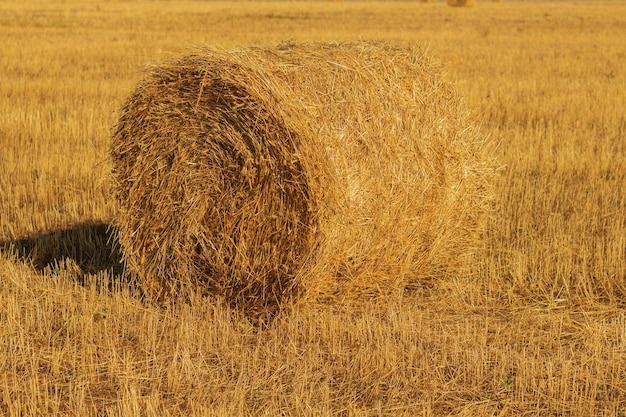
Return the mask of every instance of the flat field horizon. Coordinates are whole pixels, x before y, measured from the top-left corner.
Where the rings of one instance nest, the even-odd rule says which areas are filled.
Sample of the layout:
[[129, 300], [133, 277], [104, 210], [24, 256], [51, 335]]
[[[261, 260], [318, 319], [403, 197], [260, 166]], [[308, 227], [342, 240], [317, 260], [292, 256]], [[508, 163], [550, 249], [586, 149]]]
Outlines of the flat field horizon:
[[[398, 2], [120, 2], [26, 0], [0, 2], [0, 337], [0, 416], [626, 416], [626, 25], [626, 2], [479, 2], [472, 8], [451, 8], [444, 3]], [[494, 181], [495, 209], [485, 228], [480, 247], [460, 273], [425, 282], [391, 298], [358, 308], [333, 304], [286, 309], [265, 326], [256, 326], [215, 300], [201, 299], [158, 306], [145, 302], [122, 268], [113, 230], [116, 209], [110, 193], [110, 139], [124, 100], [145, 74], [146, 67], [204, 46], [231, 48], [275, 46], [285, 42], [377, 40], [420, 47], [441, 64], [446, 77], [464, 97], [486, 135], [496, 144], [493, 151], [500, 165]]]

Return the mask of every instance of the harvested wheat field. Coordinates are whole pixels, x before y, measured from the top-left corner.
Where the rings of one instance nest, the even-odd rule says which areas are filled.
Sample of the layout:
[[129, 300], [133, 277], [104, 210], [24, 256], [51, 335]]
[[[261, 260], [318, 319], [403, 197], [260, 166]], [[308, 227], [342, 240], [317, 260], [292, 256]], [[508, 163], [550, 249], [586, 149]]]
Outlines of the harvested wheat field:
[[[450, 7], [444, 2], [113, 2], [25, 0], [0, 2], [0, 263], [0, 416], [626, 416], [626, 140], [625, 6], [623, 2], [476, 2], [473, 7]], [[146, 192], [140, 200], [119, 197], [132, 190]], [[257, 247], [249, 257], [240, 242]], [[215, 95], [220, 81], [229, 95]], [[230, 190], [210, 207], [220, 189]], [[159, 228], [158, 217], [175, 225]], [[195, 68], [212, 68], [191, 78]], [[407, 192], [413, 186], [428, 199]], [[264, 236], [276, 236], [263, 247]]]
[[223, 51], [208, 48], [157, 67], [137, 87], [122, 110], [112, 149], [120, 242], [126, 259], [151, 298], [182, 297], [186, 290], [212, 292], [249, 312], [275, 310], [292, 298], [313, 298], [344, 303], [399, 292], [415, 282], [457, 272], [464, 258], [474, 249], [490, 203], [489, 174], [493, 172], [493, 157], [485, 156], [486, 139], [473, 124], [465, 105], [423, 51], [377, 42], [283, 45], [275, 48]]

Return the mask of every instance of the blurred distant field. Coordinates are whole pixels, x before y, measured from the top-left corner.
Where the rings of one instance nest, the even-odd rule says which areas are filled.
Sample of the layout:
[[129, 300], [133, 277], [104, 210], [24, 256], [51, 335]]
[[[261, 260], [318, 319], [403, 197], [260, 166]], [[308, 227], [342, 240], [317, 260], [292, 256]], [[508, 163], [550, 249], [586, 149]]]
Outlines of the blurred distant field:
[[[626, 416], [626, 2], [478, 2], [474, 8], [451, 8], [442, 3], [394, 2], [95, 2], [1, 1], [0, 7], [0, 416], [79, 416], [219, 416], [254, 415], [277, 416]], [[109, 193], [109, 138], [123, 100], [142, 75], [141, 67], [206, 44], [227, 47], [275, 45], [284, 41], [323, 41], [377, 39], [421, 45], [444, 66], [448, 78], [466, 98], [486, 132], [498, 145], [496, 155], [502, 166], [495, 185], [497, 209], [486, 230], [483, 249], [461, 275], [423, 284], [390, 302], [360, 312], [332, 305], [286, 312], [265, 328], [258, 328], [220, 306], [202, 302], [158, 308], [144, 303], [123, 274], [110, 225], [115, 212]]]

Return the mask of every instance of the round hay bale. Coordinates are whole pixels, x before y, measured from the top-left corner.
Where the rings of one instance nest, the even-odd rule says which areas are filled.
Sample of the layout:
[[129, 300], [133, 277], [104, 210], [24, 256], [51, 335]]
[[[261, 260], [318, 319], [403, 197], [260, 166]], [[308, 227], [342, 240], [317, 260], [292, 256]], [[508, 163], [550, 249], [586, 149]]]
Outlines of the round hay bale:
[[125, 260], [149, 296], [156, 299], [195, 292], [212, 293], [251, 313], [277, 309], [287, 300], [319, 299], [349, 301], [384, 295], [418, 281], [455, 272], [474, 245], [489, 205], [489, 175], [493, 164], [483, 153], [485, 138], [474, 125], [462, 100], [442, 78], [440, 70], [417, 48], [401, 48], [388, 43], [362, 42], [352, 43], [285, 45], [274, 48], [232, 50], [204, 49], [153, 68], [124, 104], [112, 144], [114, 195], [119, 207], [117, 224]]
[[447, 0], [447, 4], [450, 6], [455, 7], [472, 7], [476, 4], [476, 0]]

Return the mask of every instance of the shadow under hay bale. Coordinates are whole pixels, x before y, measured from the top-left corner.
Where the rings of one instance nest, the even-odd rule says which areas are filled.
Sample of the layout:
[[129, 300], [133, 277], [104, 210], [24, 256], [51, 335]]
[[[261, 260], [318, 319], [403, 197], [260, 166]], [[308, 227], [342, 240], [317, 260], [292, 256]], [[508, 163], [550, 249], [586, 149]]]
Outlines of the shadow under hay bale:
[[216, 294], [253, 315], [277, 309], [285, 302], [296, 300], [362, 301], [401, 290], [412, 282], [454, 273], [472, 249], [489, 205], [489, 179], [493, 164], [484, 154], [485, 138], [473, 124], [465, 105], [420, 48], [401, 48], [387, 43], [361, 42], [357, 43], [285, 45], [271, 49], [245, 49], [229, 51], [208, 48], [158, 66], [135, 88], [122, 110], [112, 143], [114, 194], [120, 210], [117, 219], [123, 256], [148, 295], [155, 299], [198, 292]]
[[106, 223], [81, 223], [69, 228], [33, 235], [22, 239], [6, 241], [0, 241], [0, 250], [7, 253], [13, 253], [32, 265], [37, 271], [42, 272], [47, 268], [53, 268], [69, 260], [79, 268], [82, 274], [95, 274], [101, 271], [107, 271], [114, 275], [121, 275], [123, 271], [123, 266], [118, 244], [116, 231]]

